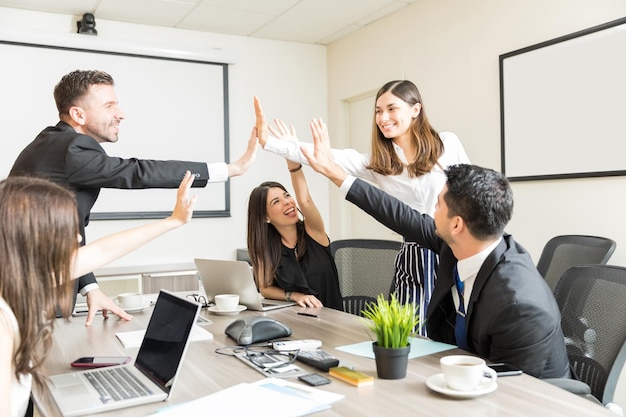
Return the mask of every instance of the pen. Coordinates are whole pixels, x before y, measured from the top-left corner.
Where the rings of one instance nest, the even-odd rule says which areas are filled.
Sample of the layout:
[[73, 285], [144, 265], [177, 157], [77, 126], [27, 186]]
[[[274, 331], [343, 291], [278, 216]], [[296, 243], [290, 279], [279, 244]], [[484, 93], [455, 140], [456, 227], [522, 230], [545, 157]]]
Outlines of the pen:
[[309, 317], [313, 317], [317, 318], [318, 316], [314, 314], [302, 312], [297, 312], [298, 315], [308, 316]]

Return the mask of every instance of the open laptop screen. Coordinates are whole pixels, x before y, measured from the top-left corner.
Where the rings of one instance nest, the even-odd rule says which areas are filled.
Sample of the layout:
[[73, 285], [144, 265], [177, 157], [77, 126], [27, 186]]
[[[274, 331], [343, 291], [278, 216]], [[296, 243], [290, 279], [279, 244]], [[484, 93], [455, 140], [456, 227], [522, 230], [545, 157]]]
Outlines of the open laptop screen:
[[145, 333], [145, 335], [134, 365], [141, 370], [168, 393], [185, 350], [187, 339], [195, 320], [199, 305], [165, 292], [161, 291]]

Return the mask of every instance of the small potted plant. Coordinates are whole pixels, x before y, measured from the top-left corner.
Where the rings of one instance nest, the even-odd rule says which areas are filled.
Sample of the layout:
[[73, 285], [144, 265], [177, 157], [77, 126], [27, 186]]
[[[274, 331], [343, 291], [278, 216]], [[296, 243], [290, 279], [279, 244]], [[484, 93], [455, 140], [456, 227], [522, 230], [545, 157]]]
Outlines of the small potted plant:
[[405, 377], [408, 364], [408, 357], [410, 350], [410, 337], [419, 322], [419, 317], [416, 306], [412, 303], [400, 304], [394, 293], [388, 300], [381, 293], [375, 302], [368, 304], [362, 312], [368, 327], [376, 336], [376, 341], [372, 343], [375, 357], [378, 377], [384, 379], [401, 379]]

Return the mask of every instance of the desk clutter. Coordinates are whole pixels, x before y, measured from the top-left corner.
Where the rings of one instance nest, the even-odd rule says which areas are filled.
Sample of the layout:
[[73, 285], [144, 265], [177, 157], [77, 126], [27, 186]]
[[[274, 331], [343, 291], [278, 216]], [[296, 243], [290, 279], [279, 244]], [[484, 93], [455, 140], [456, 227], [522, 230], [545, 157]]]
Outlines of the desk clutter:
[[[136, 407], [123, 415], [153, 415], [161, 417], [185, 415], [203, 415], [215, 410], [221, 417], [252, 415], [259, 417], [291, 417], [321, 412], [320, 416], [347, 416], [376, 414], [419, 415], [424, 407], [436, 407], [445, 401], [441, 417], [464, 415], [477, 417], [519, 408], [524, 415], [568, 414], [586, 417], [602, 415], [602, 409], [588, 401], [581, 403], [567, 393], [560, 395], [556, 388], [527, 375], [493, 380], [484, 378], [470, 390], [452, 389], [446, 381], [439, 361], [441, 357], [460, 353], [456, 347], [417, 337], [411, 340], [411, 349], [407, 375], [402, 381], [377, 380], [371, 342], [363, 329], [352, 324], [359, 318], [336, 310], [285, 308], [266, 313], [247, 311], [236, 317], [210, 315], [205, 306], [200, 315], [189, 338], [193, 341], [195, 328], [207, 331], [212, 337], [189, 345], [190, 354], [182, 367], [179, 377], [181, 387], [168, 402]], [[96, 320], [89, 330], [90, 340], [97, 340], [98, 344], [84, 342], [85, 325], [78, 320], [66, 326], [57, 326], [52, 358], [75, 357], [90, 355], [129, 355], [124, 347], [138, 346], [133, 340], [140, 340], [153, 311], [152, 306], [129, 322]], [[235, 322], [244, 327], [259, 323], [278, 323], [290, 330], [286, 336], [265, 335], [266, 340], [245, 345], [236, 344], [240, 333], [233, 338], [226, 330]], [[46, 365], [49, 375], [67, 372], [68, 363], [50, 360]], [[313, 314], [317, 316], [314, 320], [298, 313]], [[103, 417], [116, 416], [111, 412], [104, 412]], [[221, 359], [219, 353], [235, 357]], [[53, 412], [44, 414], [57, 417], [61, 414]]]

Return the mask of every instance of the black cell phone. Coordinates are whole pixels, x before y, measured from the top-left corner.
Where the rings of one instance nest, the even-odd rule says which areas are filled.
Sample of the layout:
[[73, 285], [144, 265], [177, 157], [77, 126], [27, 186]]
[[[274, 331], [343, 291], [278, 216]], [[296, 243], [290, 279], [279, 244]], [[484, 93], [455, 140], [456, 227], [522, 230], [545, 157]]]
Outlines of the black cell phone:
[[521, 375], [523, 371], [509, 364], [505, 363], [496, 363], [487, 365], [494, 370], [495, 370], [498, 377], [510, 376]]
[[95, 357], [82, 357], [77, 359], [71, 363], [71, 367], [84, 368], [95, 368], [104, 367], [125, 364], [131, 362], [131, 357], [123, 356], [111, 356], [107, 357], [103, 356], [97, 356]]
[[308, 385], [315, 386], [323, 385], [331, 383], [330, 379], [318, 374], [312, 373], [313, 374], [308, 374], [299, 376], [298, 379], [308, 384]]

